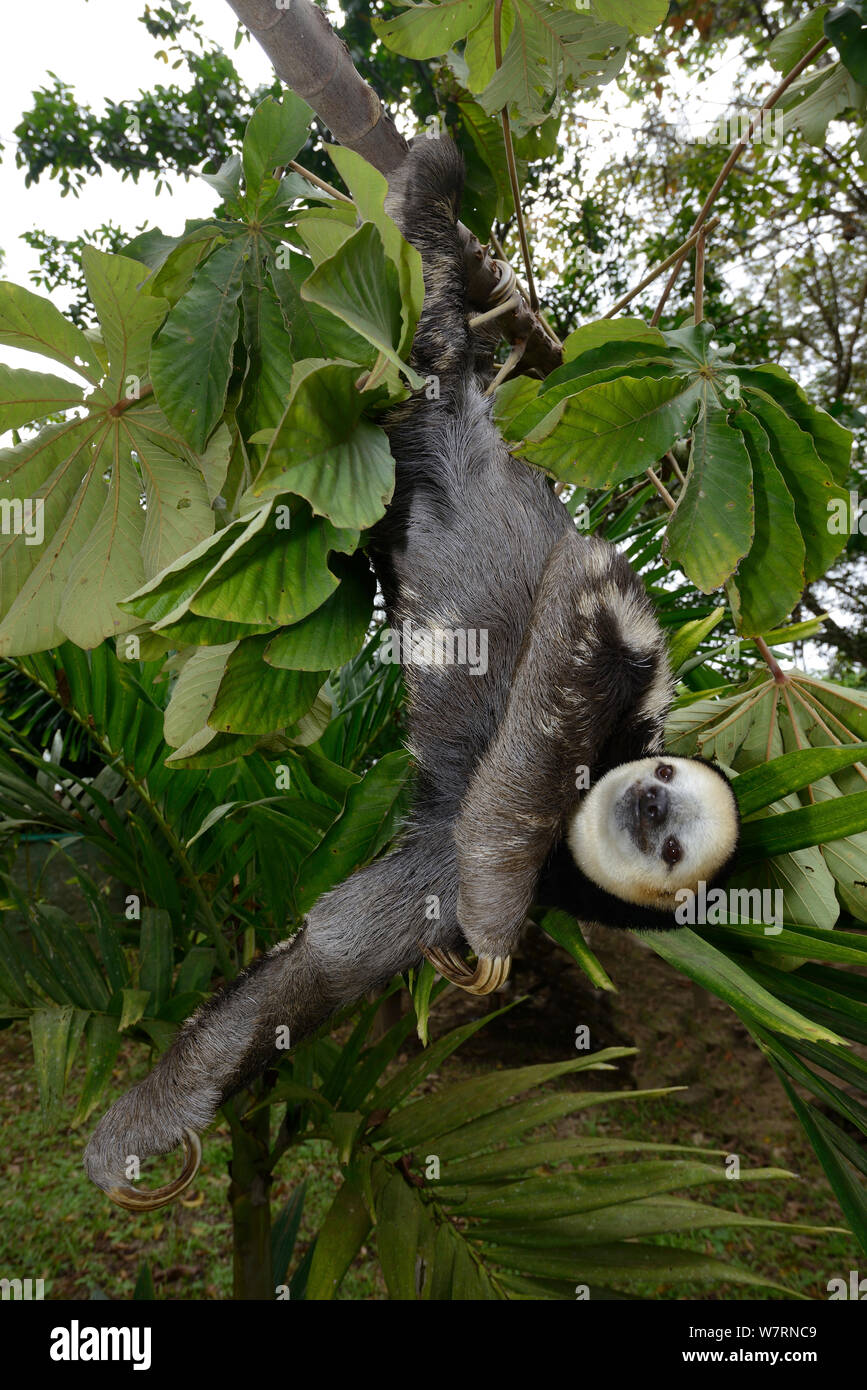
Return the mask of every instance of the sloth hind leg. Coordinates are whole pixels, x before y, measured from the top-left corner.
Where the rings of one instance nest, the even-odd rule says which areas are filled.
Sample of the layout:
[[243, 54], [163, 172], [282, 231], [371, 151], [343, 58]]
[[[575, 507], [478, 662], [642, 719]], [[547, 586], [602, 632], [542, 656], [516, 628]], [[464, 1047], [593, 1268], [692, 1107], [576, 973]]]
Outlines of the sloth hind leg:
[[90, 1178], [122, 1204], [140, 1209], [162, 1205], [180, 1192], [178, 1184], [147, 1194], [130, 1186], [142, 1159], [172, 1151], [191, 1131], [194, 1137], [211, 1123], [220, 1106], [290, 1047], [311, 1034], [336, 1011], [421, 961], [422, 943], [450, 946], [460, 939], [456, 918], [456, 872], [449, 828], [445, 826], [411, 837], [401, 848], [356, 873], [317, 902], [299, 932], [267, 953], [189, 1018], [149, 1076], [122, 1096], [101, 1120], [87, 1146], [83, 1162]]

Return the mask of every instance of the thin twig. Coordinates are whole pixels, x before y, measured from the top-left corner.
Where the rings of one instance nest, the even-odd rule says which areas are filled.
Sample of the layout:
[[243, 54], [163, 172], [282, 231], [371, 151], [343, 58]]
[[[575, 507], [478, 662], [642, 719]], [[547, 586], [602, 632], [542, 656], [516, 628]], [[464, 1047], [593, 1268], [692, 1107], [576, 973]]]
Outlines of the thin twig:
[[661, 480], [652, 468], [647, 468], [646, 473], [649, 479], [652, 483], [668, 509], [673, 512], [676, 508], [676, 503]]
[[685, 485], [685, 477], [672, 450], [668, 450], [665, 455], [673, 470], [682, 485]]
[[773, 655], [764, 639], [760, 637], [755, 637], [754, 641], [757, 649], [761, 655], [772, 674], [775, 682], [781, 685], [786, 685], [789, 683], [788, 678]]
[[312, 184], [326, 192], [337, 200], [347, 203], [352, 204], [352, 200], [335, 187], [330, 184], [295, 161], [290, 159], [286, 167], [290, 168]]
[[[800, 61], [786, 75], [774, 90], [760, 109], [751, 117], [745, 137], [738, 142], [729, 155], [693, 224], [691, 235], [699, 230], [706, 219], [708, 213], [734, 166], [746, 149], [756, 125], [761, 123], [765, 113], [774, 107], [791, 84], [800, 74], [830, 43], [825, 37], [813, 45]], [[658, 322], [676, 280], [688, 252], [684, 251], [671, 273], [650, 323], [655, 326]]]
[[[530, 254], [520, 194], [520, 189], [510, 123], [505, 105], [500, 114], [505, 149], [521, 251], [527, 283], [530, 307], [534, 313], [538, 310], [539, 302], [534, 280]], [[499, 71], [502, 65], [502, 41], [501, 24], [503, 0], [495, 0], [493, 16], [494, 32], [495, 67]]]
[[695, 280], [695, 296], [694, 323], [698, 324], [704, 319], [704, 279], [706, 227], [702, 227], [696, 245]]
[[[645, 288], [668, 269], [677, 259], [688, 252], [696, 243], [700, 234], [700, 230], [694, 232], [668, 257], [645, 275], [638, 285], [614, 304], [603, 317], [612, 318]], [[708, 221], [705, 227], [706, 232], [714, 229], [720, 222], [719, 216], [715, 216]]]
[[485, 391], [485, 395], [492, 395], [500, 384], [519, 363], [523, 357], [526, 347], [526, 341], [518, 341], [512, 347], [506, 360], [500, 367], [497, 373]]

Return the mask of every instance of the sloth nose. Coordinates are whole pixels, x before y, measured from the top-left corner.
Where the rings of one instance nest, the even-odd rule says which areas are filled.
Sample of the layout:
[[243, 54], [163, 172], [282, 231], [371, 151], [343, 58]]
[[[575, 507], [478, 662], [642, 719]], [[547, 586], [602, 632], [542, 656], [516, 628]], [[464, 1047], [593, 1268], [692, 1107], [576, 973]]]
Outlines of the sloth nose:
[[660, 825], [665, 821], [668, 811], [668, 791], [664, 785], [652, 784], [640, 791], [638, 799], [640, 818], [652, 825]]

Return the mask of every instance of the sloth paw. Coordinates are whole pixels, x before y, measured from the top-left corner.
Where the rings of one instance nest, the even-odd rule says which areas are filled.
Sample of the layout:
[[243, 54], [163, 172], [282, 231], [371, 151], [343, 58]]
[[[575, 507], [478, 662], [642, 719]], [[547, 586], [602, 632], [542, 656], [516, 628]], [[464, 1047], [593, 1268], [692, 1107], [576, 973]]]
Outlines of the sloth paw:
[[508, 978], [512, 957], [479, 957], [473, 969], [453, 951], [422, 947], [423, 955], [443, 977], [471, 994], [484, 995], [494, 992], [502, 986]]

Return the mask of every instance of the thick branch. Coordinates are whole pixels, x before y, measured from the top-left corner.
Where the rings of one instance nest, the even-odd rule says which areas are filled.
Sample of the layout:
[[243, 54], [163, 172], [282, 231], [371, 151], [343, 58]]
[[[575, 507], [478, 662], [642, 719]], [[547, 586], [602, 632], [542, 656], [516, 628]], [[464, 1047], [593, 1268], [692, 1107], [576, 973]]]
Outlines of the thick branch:
[[[339, 143], [357, 152], [388, 178], [405, 156], [407, 145], [375, 92], [356, 71], [346, 45], [335, 34], [324, 12], [309, 0], [285, 0], [289, 8], [277, 8], [273, 0], [228, 0], [229, 4], [269, 57], [279, 78], [298, 95], [306, 100]], [[563, 361], [560, 346], [532, 311], [525, 297], [520, 296], [520, 302], [502, 321], [503, 334], [514, 343], [526, 341], [520, 370], [546, 375]], [[471, 302], [482, 309], [488, 305], [501, 277], [493, 256], [468, 229], [462, 227], [467, 271], [468, 294]]]

